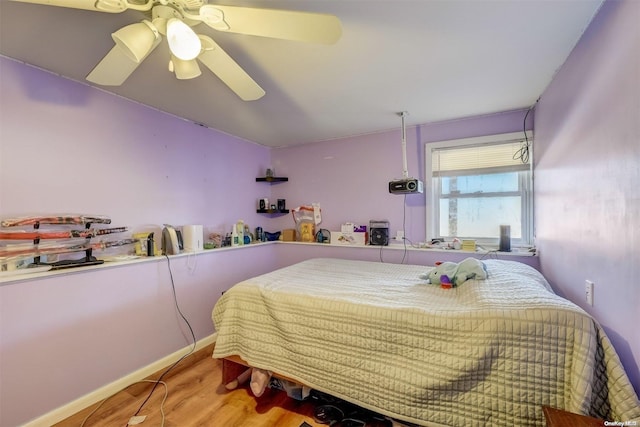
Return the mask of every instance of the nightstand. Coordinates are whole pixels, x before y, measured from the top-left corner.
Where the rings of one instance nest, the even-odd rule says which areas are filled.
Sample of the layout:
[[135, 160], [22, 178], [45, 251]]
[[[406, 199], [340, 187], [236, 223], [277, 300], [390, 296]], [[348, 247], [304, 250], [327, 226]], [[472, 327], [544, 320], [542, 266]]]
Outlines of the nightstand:
[[542, 407], [546, 422], [546, 427], [600, 427], [604, 426], [604, 420], [602, 420], [591, 417], [573, 413], [562, 410], [546, 406]]

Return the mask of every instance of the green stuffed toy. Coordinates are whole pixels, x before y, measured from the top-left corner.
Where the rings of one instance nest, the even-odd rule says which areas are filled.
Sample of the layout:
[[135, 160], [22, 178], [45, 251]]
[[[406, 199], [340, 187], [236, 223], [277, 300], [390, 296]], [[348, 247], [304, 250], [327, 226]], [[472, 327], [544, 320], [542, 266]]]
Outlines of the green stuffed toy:
[[488, 276], [485, 264], [474, 258], [467, 258], [459, 263], [449, 262], [444, 262], [436, 263], [435, 267], [427, 273], [419, 276], [427, 280], [432, 284], [439, 284], [444, 288], [449, 288], [459, 286], [469, 279], [486, 279]]

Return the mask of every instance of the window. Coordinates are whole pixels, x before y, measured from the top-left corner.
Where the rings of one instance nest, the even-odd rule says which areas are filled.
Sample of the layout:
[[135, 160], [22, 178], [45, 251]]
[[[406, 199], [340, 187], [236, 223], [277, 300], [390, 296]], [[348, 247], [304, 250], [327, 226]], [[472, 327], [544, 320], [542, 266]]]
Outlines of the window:
[[426, 189], [427, 241], [436, 238], [452, 239], [456, 237], [462, 239], [475, 239], [479, 244], [498, 245], [501, 225], [510, 225], [513, 246], [527, 246], [533, 243], [533, 227], [531, 147], [532, 135], [519, 132], [493, 136], [427, 143], [425, 147], [426, 159]]

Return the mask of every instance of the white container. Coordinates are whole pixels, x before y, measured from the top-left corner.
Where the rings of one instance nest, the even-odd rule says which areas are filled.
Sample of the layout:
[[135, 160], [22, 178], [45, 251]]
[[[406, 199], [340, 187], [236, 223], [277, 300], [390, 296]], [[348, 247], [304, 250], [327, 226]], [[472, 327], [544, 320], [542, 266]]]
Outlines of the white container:
[[238, 245], [244, 245], [244, 222], [243, 220], [239, 220], [236, 224], [236, 231], [238, 239]]
[[232, 225], [231, 242], [231, 246], [238, 246], [239, 242], [238, 240], [237, 227], [235, 224], [233, 227]]
[[352, 246], [365, 245], [367, 240], [367, 233], [363, 232], [353, 232], [331, 231], [331, 239], [330, 243], [333, 245], [350, 245]]
[[198, 252], [203, 250], [203, 239], [204, 241], [203, 225], [186, 225], [182, 227], [183, 246], [185, 252]]

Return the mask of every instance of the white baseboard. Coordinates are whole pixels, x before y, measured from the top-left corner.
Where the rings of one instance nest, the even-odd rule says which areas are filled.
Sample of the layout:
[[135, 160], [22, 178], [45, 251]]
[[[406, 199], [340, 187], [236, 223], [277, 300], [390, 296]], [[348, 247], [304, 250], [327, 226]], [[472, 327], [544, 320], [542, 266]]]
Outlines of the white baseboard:
[[[48, 427], [63, 420], [76, 413], [116, 393], [130, 385], [146, 378], [156, 372], [172, 364], [190, 350], [192, 346], [190, 345], [171, 354], [132, 373], [83, 396], [65, 405], [51, 411], [39, 417], [24, 424], [23, 427]], [[195, 352], [215, 342], [217, 334], [215, 333], [196, 342]]]

